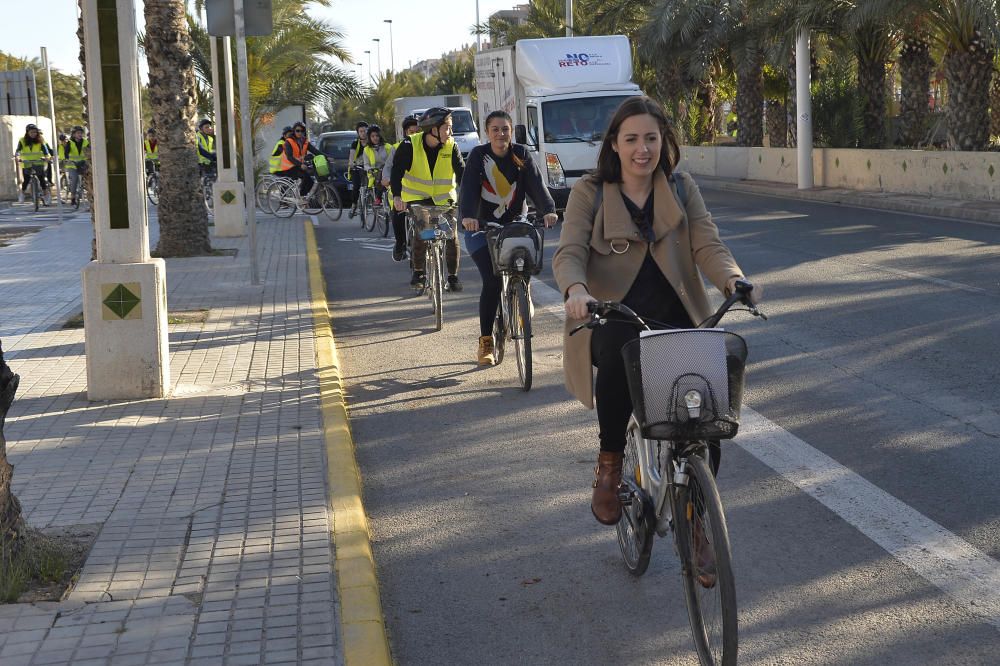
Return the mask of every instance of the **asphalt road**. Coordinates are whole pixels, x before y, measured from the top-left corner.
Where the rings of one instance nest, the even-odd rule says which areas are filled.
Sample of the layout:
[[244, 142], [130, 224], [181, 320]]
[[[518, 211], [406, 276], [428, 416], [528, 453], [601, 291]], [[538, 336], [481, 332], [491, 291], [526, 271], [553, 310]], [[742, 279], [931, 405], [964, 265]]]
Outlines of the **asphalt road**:
[[[728, 326], [747, 337], [750, 353], [746, 400], [753, 412], [739, 438], [725, 445], [719, 481], [733, 544], [740, 614], [741, 664], [995, 664], [1000, 646], [1000, 451], [1000, 350], [1000, 227], [709, 190], [704, 191], [725, 239], [747, 274], [764, 287], [768, 323], [734, 315]], [[596, 416], [569, 398], [561, 383], [561, 321], [551, 288], [536, 287], [535, 388], [520, 392], [512, 357], [496, 368], [476, 367], [478, 273], [463, 255], [464, 293], [445, 295], [445, 330], [435, 333], [428, 300], [411, 296], [406, 265], [391, 262], [388, 242], [373, 237], [345, 218], [336, 223], [319, 220], [318, 237], [364, 486], [392, 651], [399, 664], [696, 664], [671, 541], [657, 540], [650, 569], [642, 579], [632, 579], [622, 566], [613, 529], [597, 525], [588, 508], [596, 449]], [[558, 232], [549, 235], [548, 258]], [[554, 285], [549, 269], [541, 282]]]

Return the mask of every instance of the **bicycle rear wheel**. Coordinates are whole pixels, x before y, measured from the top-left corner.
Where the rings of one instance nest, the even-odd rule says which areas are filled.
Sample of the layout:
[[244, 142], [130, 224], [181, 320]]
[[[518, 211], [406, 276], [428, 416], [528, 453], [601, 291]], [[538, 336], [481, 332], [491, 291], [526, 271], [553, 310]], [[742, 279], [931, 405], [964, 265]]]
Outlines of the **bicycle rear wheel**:
[[526, 282], [520, 279], [515, 279], [510, 308], [510, 320], [509, 325], [513, 342], [521, 386], [523, 391], [529, 391], [532, 384], [532, 357], [531, 346], [532, 330], [529, 297]]
[[158, 176], [155, 172], [148, 174], [146, 181], [146, 186], [147, 198], [152, 205], [158, 205], [158, 189], [159, 185], [158, 180]]
[[297, 182], [288, 182], [279, 180], [273, 183], [268, 190], [267, 197], [274, 215], [280, 218], [287, 218], [292, 216], [296, 212], [297, 206], [296, 194], [294, 188], [298, 187]]
[[497, 311], [494, 320], [493, 332], [494, 348], [494, 365], [498, 365], [503, 361], [505, 349], [505, 340], [507, 336], [507, 332], [504, 324], [503, 313], [502, 298], [497, 307]]
[[266, 177], [256, 183], [255, 192], [255, 202], [257, 207], [263, 212], [271, 212], [269, 208], [269, 202], [267, 198], [267, 192], [273, 179]]
[[206, 210], [209, 215], [213, 214], [214, 199], [213, 194], [214, 182], [210, 177], [206, 176], [202, 178], [202, 191]]
[[639, 460], [639, 441], [641, 436], [636, 419], [631, 417], [626, 434], [626, 445], [624, 453], [622, 488], [630, 493], [630, 500], [623, 505], [622, 519], [616, 524], [618, 541], [627, 570], [634, 576], [640, 576], [644, 574], [649, 565], [654, 536], [655, 524], [654, 508], [651, 500], [641, 488]]
[[[677, 545], [682, 564], [682, 580], [692, 634], [701, 663], [706, 666], [734, 666], [737, 662], [738, 640], [738, 626], [735, 585], [732, 569], [731, 550], [722, 504], [714, 478], [707, 462], [699, 454], [688, 457], [688, 485], [680, 490], [674, 515], [677, 533]], [[707, 588], [702, 582], [710, 582], [714, 575], [714, 583]], [[714, 558], [714, 572], [709, 561], [708, 557]]]
[[336, 187], [329, 183], [324, 183], [323, 188], [325, 192], [324, 211], [328, 218], [333, 221], [338, 221], [342, 215], [342, 202]]

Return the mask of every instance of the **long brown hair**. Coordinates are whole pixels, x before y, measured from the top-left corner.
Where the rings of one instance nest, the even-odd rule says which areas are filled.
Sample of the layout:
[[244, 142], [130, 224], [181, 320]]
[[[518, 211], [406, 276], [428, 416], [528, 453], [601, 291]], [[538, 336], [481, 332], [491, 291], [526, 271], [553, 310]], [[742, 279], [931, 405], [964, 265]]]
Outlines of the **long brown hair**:
[[662, 139], [662, 146], [658, 164], [667, 176], [671, 175], [673, 169], [680, 159], [679, 143], [675, 132], [660, 104], [646, 96], [635, 96], [627, 99], [618, 107], [611, 120], [607, 131], [604, 136], [595, 169], [590, 176], [599, 182], [622, 183], [622, 174], [620, 158], [613, 148], [612, 142], [616, 140], [622, 124], [627, 118], [638, 115], [649, 114], [655, 118], [659, 126]]

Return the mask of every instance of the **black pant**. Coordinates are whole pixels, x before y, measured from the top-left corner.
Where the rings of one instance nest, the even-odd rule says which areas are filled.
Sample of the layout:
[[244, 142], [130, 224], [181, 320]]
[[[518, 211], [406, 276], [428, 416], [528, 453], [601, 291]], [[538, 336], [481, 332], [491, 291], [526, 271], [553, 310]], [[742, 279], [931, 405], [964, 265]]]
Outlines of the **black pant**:
[[282, 176], [294, 179], [298, 179], [300, 182], [300, 196], [307, 196], [313, 185], [313, 178], [300, 167], [294, 166], [290, 169], [280, 172]]
[[494, 320], [499, 303], [501, 286], [501, 278], [494, 274], [492, 260], [488, 246], [478, 249], [470, 255], [478, 269], [482, 280], [482, 288], [479, 301], [480, 335], [487, 336], [492, 334]]
[[353, 184], [352, 195], [352, 204], [354, 208], [357, 208], [360, 196], [362, 186], [366, 183], [366, 174], [364, 170], [356, 167], [351, 172], [352, 186]]
[[[628, 342], [640, 336], [638, 330], [634, 325], [609, 320], [607, 324], [594, 328], [591, 340], [591, 350], [592, 362], [597, 368], [595, 387], [595, 399], [598, 418], [600, 447], [604, 452], [623, 452], [626, 444], [625, 434], [632, 411], [632, 404], [621, 349]], [[721, 456], [719, 440], [709, 440], [710, 462], [713, 472], [717, 472]]]
[[46, 176], [47, 171], [40, 165], [34, 165], [36, 166], [24, 167], [22, 169], [23, 180], [21, 190], [26, 192], [29, 186], [32, 171], [35, 171], [43, 188], [47, 187], [51, 182], [51, 178]]
[[[398, 212], [393, 209], [392, 218], [392, 223], [394, 235], [397, 245], [401, 246], [405, 246], [405, 212]], [[385, 196], [391, 196], [387, 191]]]

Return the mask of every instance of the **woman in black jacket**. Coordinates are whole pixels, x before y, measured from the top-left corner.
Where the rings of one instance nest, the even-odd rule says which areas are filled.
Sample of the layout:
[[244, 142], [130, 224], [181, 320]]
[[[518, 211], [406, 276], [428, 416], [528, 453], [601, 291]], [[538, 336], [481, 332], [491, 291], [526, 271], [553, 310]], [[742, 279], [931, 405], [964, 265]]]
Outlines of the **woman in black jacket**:
[[465, 232], [466, 249], [478, 268], [483, 282], [479, 305], [480, 321], [480, 334], [477, 355], [478, 364], [487, 366], [495, 364], [492, 334], [493, 322], [500, 298], [500, 280], [495, 274], [484, 231], [486, 222], [506, 224], [524, 213], [527, 209], [526, 196], [530, 197], [539, 213], [543, 214], [546, 227], [552, 227], [557, 221], [554, 201], [545, 186], [539, 169], [524, 146], [512, 143], [513, 120], [506, 112], [498, 110], [489, 114], [486, 120], [486, 127], [489, 143], [477, 146], [469, 153], [459, 195], [459, 212]]

